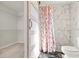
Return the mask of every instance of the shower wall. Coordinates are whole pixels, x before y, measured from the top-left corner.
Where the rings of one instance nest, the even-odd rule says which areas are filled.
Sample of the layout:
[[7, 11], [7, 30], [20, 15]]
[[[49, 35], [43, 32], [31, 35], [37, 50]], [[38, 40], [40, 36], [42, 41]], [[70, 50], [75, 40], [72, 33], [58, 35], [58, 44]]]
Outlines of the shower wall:
[[0, 4], [0, 49], [1, 47], [5, 47], [5, 46], [13, 43], [17, 41], [17, 37], [16, 26], [16, 18], [17, 20], [15, 13], [17, 13], [12, 10], [8, 8], [7, 7]]
[[57, 45], [57, 50], [60, 50], [61, 48], [61, 46], [66, 45], [70, 45], [70, 5], [68, 4], [53, 4], [54, 10], [53, 17], [54, 29], [55, 33], [54, 31], [55, 35], [55, 37]]
[[79, 47], [79, 43], [78, 45], [79, 41], [79, 2], [75, 2], [71, 4], [71, 39], [72, 45], [77, 46], [75, 47]]

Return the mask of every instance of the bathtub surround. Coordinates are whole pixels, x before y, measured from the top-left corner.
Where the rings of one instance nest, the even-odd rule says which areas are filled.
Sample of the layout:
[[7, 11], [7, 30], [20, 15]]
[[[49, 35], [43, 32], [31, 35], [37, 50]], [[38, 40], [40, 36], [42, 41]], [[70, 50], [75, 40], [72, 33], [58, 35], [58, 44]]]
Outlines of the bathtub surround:
[[79, 38], [79, 15], [78, 17], [79, 11], [79, 2], [72, 2], [68, 4], [61, 4], [53, 3], [54, 9], [54, 14], [53, 19], [54, 17], [54, 23], [55, 35], [57, 46], [57, 50], [60, 50], [61, 52], [61, 46], [72, 46], [70, 45], [77, 47], [79, 47], [79, 44], [77, 43]]
[[70, 9], [71, 7], [70, 11], [71, 9], [71, 15], [70, 13], [71, 17], [71, 22], [70, 20], [71, 24], [71, 40], [72, 46], [79, 47], [79, 43], [78, 45], [79, 39], [79, 2], [75, 2], [69, 6], [71, 6]]
[[66, 45], [71, 45], [70, 38], [71, 40], [70, 35], [71, 37], [70, 30], [70, 20], [71, 22], [70, 15], [70, 5], [68, 4], [55, 4], [54, 2], [53, 7], [54, 5], [54, 11], [53, 20], [54, 26], [55, 36], [57, 48], [56, 50], [61, 51], [61, 46]]

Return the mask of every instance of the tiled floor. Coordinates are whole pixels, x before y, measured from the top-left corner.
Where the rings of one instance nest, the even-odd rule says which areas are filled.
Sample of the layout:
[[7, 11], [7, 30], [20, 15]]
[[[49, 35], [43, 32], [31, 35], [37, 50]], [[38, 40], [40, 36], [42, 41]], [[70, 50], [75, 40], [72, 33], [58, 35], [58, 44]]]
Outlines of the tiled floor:
[[14, 45], [6, 48], [5, 49], [1, 49], [0, 52], [0, 58], [23, 58], [24, 56], [24, 44], [18, 43]]

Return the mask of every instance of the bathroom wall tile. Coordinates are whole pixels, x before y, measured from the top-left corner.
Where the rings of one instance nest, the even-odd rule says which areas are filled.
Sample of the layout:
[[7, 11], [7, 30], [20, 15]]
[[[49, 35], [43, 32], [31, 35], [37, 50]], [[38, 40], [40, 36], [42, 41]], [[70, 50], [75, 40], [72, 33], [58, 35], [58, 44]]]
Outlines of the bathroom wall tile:
[[54, 20], [53, 21], [54, 25], [55, 37], [57, 44], [57, 45], [61, 46], [59, 45], [69, 45], [70, 37], [70, 12], [69, 5], [54, 5], [54, 11], [53, 18]]

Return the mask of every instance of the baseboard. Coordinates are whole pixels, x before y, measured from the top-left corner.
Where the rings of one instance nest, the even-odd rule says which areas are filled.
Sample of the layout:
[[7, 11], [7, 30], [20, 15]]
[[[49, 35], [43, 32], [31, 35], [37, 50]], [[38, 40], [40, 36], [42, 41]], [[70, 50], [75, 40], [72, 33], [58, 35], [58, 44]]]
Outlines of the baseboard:
[[25, 43], [23, 41], [19, 41], [16, 43]]
[[11, 43], [7, 45], [0, 47], [0, 49], [6, 48], [17, 43], [18, 42], [15, 42]]

